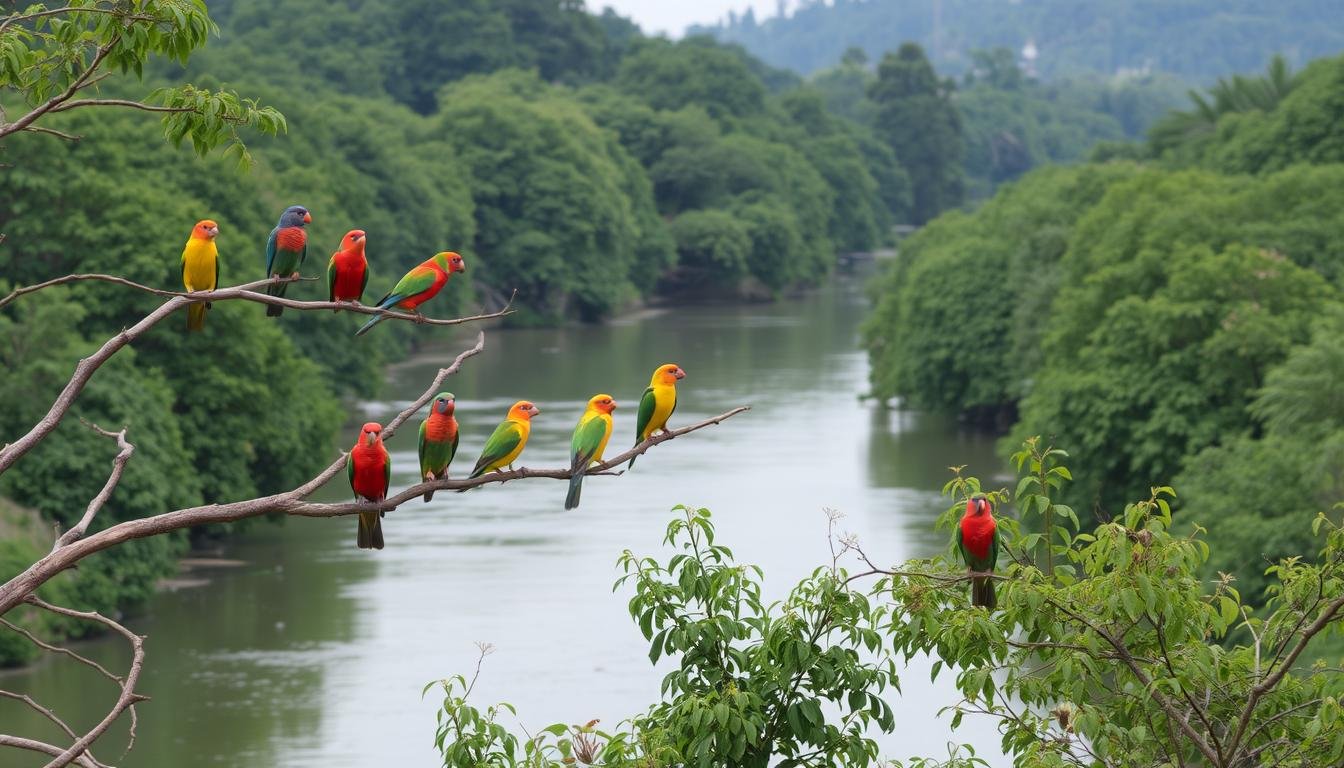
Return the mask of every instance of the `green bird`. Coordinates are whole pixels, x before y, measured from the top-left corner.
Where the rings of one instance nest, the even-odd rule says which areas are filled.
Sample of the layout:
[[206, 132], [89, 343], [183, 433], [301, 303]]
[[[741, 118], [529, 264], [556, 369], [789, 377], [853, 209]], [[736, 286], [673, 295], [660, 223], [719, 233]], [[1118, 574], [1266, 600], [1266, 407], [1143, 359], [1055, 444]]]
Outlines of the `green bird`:
[[530, 435], [531, 419], [541, 412], [531, 401], [522, 400], [515, 403], [509, 410], [506, 418], [494, 431], [487, 441], [469, 478], [476, 478], [490, 471], [501, 469], [512, 464], [522, 452]]
[[[422, 479], [426, 481], [445, 477], [457, 450], [459, 441], [458, 423], [455, 417], [455, 396], [449, 392], [440, 392], [432, 401], [430, 414], [420, 426], [418, 452]], [[433, 490], [424, 493], [424, 501], [429, 502], [433, 496]]]
[[589, 399], [586, 409], [573, 433], [571, 445], [571, 472], [565, 506], [566, 510], [575, 509], [579, 504], [582, 481], [588, 467], [595, 463], [600, 463], [613, 429], [612, 413], [617, 406], [613, 398], [606, 394], [598, 394]]
[[[295, 205], [288, 208], [283, 212], [276, 227], [270, 233], [266, 248], [266, 265], [267, 277], [286, 277], [297, 276], [307, 253], [307, 235], [304, 227], [313, 220], [306, 207]], [[283, 297], [288, 284], [271, 284], [265, 290], [272, 296]], [[276, 305], [267, 305], [267, 315], [274, 317], [282, 315], [283, 307]]]

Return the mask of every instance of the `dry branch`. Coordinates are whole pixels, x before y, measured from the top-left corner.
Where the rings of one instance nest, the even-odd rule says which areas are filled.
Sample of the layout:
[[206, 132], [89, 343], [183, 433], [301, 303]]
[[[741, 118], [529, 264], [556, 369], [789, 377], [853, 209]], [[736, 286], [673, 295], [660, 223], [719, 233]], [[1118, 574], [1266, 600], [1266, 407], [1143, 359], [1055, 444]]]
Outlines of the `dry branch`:
[[[78, 738], [77, 734], [64, 721], [47, 707], [43, 706], [30, 696], [3, 690], [0, 690], [0, 696], [22, 702], [61, 729], [69, 738], [73, 740]], [[104, 764], [94, 758], [90, 749], [86, 751], [79, 763], [83, 765], [90, 763], [98, 768], [107, 768]], [[53, 745], [48, 754], [59, 755], [62, 750]]]
[[47, 413], [28, 433], [0, 450], [0, 475], [56, 428], [97, 369], [121, 349], [179, 309], [193, 303], [239, 300], [282, 306], [300, 310], [344, 309], [356, 313], [384, 315], [389, 318], [433, 325], [455, 325], [501, 317], [512, 312], [508, 306], [496, 312], [451, 319], [434, 319], [415, 314], [381, 309], [363, 305], [318, 301], [312, 302], [289, 299], [258, 293], [254, 290], [274, 283], [293, 282], [297, 278], [271, 278], [217, 290], [186, 293], [157, 289], [110, 275], [89, 274], [85, 275], [69, 275], [29, 287], [16, 289], [0, 301], [2, 307], [19, 296], [56, 285], [87, 280], [110, 282], [170, 298], [134, 325], [113, 336], [93, 354], [79, 361], [70, 379]]
[[[44, 753], [49, 755], [58, 756], [62, 753], [62, 748], [40, 741], [10, 735], [0, 734], [0, 747], [9, 747]], [[86, 757], [82, 757], [73, 761], [84, 768], [99, 768], [99, 764]]]
[[86, 751], [112, 724], [127, 709], [131, 710], [131, 744], [134, 744], [136, 719], [134, 704], [149, 698], [134, 692], [144, 663], [143, 637], [135, 634], [119, 623], [94, 612], [77, 611], [48, 603], [33, 595], [28, 595], [25, 601], [39, 608], [71, 618], [96, 622], [123, 636], [131, 646], [132, 660], [126, 676], [119, 680], [121, 691], [115, 704], [101, 721], [48, 763], [44, 768], [62, 768], [74, 761]]
[[54, 544], [53, 549], [63, 546], [83, 536], [96, 513], [102, 508], [119, 482], [126, 466], [136, 448], [126, 440], [126, 427], [115, 433], [103, 429], [81, 418], [81, 422], [94, 431], [103, 436], [115, 439], [119, 450], [113, 460], [113, 468], [103, 488], [90, 502], [80, 521], [64, 534], [60, 536]]

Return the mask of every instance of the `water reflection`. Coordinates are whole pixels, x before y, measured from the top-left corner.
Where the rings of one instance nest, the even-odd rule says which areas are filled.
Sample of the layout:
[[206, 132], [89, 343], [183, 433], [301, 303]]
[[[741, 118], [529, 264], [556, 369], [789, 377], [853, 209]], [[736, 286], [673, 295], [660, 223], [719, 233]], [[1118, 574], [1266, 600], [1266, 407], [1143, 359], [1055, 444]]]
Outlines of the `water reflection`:
[[[151, 635], [144, 689], [156, 699], [142, 708], [139, 740], [127, 766], [232, 765], [317, 766], [436, 765], [432, 743], [435, 701], [419, 699], [425, 681], [472, 669], [478, 640], [495, 644], [474, 694], [479, 703], [510, 700], [529, 727], [599, 718], [609, 726], [657, 698], [665, 665], [651, 669], [642, 639], [626, 613], [627, 591], [611, 592], [616, 556], [625, 548], [656, 555], [673, 503], [713, 508], [720, 537], [742, 560], [765, 567], [767, 597], [775, 598], [829, 557], [824, 507], [843, 511], [842, 530], [855, 532], [873, 558], [890, 562], [941, 550], [947, 535], [932, 530], [949, 464], [966, 464], [983, 476], [997, 471], [992, 442], [933, 419], [891, 412], [857, 398], [866, 388], [866, 359], [857, 347], [856, 328], [864, 310], [858, 281], [841, 280], [803, 299], [758, 307], [681, 307], [604, 326], [489, 333], [486, 350], [446, 384], [457, 396], [462, 435], [457, 472], [470, 467], [492, 428], [515, 399], [532, 398], [542, 409], [521, 466], [563, 466], [571, 429], [589, 395], [605, 390], [622, 402], [611, 447], [619, 451], [632, 442], [636, 401], [655, 365], [671, 361], [687, 369], [674, 427], [750, 403], [753, 411], [696, 434], [660, 445], [623, 477], [590, 477], [580, 509], [563, 513], [564, 482], [537, 479], [415, 502], [388, 516], [382, 553], [355, 549], [355, 520], [290, 520], [280, 526], [257, 526], [230, 542], [224, 555], [247, 564], [215, 571], [209, 586], [162, 595], [132, 626]], [[916, 663], [903, 678], [904, 697], [892, 701], [900, 731], [883, 742], [891, 757], [944, 754], [950, 726], [935, 711], [956, 699], [948, 684], [929, 686], [926, 664]], [[86, 722], [98, 714], [93, 687], [64, 664], [48, 664], [5, 680]], [[352, 422], [387, 418], [421, 391], [436, 370], [472, 340], [467, 332], [446, 339], [429, 354], [393, 370], [388, 402], [365, 403]], [[391, 441], [394, 488], [415, 481], [415, 420]], [[998, 736], [986, 725], [966, 726], [957, 736], [993, 754]], [[12, 702], [0, 702], [6, 729], [41, 732]], [[87, 650], [116, 664], [116, 644], [99, 642]], [[350, 494], [342, 477], [321, 492], [326, 499]]]

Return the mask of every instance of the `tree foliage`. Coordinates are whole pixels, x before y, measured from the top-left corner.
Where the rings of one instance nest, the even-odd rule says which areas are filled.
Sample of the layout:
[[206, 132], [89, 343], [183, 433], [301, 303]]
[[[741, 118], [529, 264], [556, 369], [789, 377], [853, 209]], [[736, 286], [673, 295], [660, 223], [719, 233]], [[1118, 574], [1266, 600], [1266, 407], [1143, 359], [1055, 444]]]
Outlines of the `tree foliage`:
[[[629, 614], [650, 646], [649, 660], [674, 659], [658, 702], [612, 729], [558, 723], [519, 737], [505, 719], [513, 709], [505, 703], [481, 709], [468, 699], [474, 682], [458, 676], [425, 686], [443, 690], [436, 744], [446, 765], [872, 765], [880, 755], [862, 726], [888, 733], [895, 727], [884, 693], [899, 690], [899, 662], [921, 653], [933, 657], [932, 677], [952, 675], [961, 699], [947, 708], [954, 730], [969, 718], [992, 717], [1002, 734], [1002, 750], [1019, 765], [1042, 766], [1296, 765], [1332, 765], [1344, 757], [1344, 725], [1339, 706], [1344, 680], [1308, 657], [1344, 628], [1344, 527], [1327, 515], [1297, 521], [1319, 553], [1315, 563], [1289, 556], [1271, 563], [1264, 599], [1247, 601], [1227, 579], [1209, 581], [1200, 576], [1212, 550], [1198, 529], [1185, 536], [1174, 532], [1171, 487], [1154, 487], [1111, 521], [1081, 532], [1076, 514], [1057, 499], [1072, 478], [1065, 453], [1032, 437], [1014, 458], [1021, 477], [1015, 492], [993, 491], [957, 471], [943, 491], [953, 502], [937, 524], [952, 527], [972, 494], [985, 492], [997, 505], [1004, 566], [995, 576], [1000, 607], [992, 613], [969, 605], [969, 575], [951, 552], [889, 568], [878, 566], [851, 536], [832, 540], [833, 558], [774, 604], [761, 603], [761, 570], [733, 562], [731, 551], [716, 542], [709, 511], [678, 508], [664, 541], [676, 551], [665, 560], [624, 553], [617, 588], [633, 585]], [[893, 764], [924, 768], [983, 768], [987, 763], [966, 746], [953, 746], [947, 760], [921, 755]], [[1044, 532], [1026, 533], [1027, 522], [1043, 520]], [[1011, 500], [1020, 516], [1005, 513]]]
[[187, 138], [199, 156], [223, 144], [244, 165], [251, 163], [239, 129], [252, 129], [271, 135], [286, 129], [286, 120], [280, 112], [229, 90], [210, 91], [190, 84], [160, 88], [140, 99], [88, 98], [106, 76], [122, 72], [142, 77], [146, 64], [159, 57], [185, 65], [195, 50], [204, 46], [210, 33], [218, 31], [202, 3], [185, 0], [146, 0], [132, 5], [108, 0], [74, 0], [54, 8], [38, 3], [0, 19], [0, 88], [16, 92], [25, 109], [12, 120], [0, 109], [0, 138], [27, 131], [72, 138], [46, 124], [46, 117], [62, 112], [93, 107], [121, 107], [163, 114], [164, 136], [177, 145]]

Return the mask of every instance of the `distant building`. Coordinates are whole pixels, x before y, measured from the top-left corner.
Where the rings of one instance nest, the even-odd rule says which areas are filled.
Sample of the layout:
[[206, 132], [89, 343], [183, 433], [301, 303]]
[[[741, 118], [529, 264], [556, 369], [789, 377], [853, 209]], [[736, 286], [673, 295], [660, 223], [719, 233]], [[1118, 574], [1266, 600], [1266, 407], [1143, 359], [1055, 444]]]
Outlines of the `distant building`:
[[1022, 62], [1021, 67], [1025, 75], [1029, 77], [1037, 77], [1036, 62], [1039, 56], [1039, 51], [1033, 39], [1029, 39], [1022, 48], [1021, 53]]

